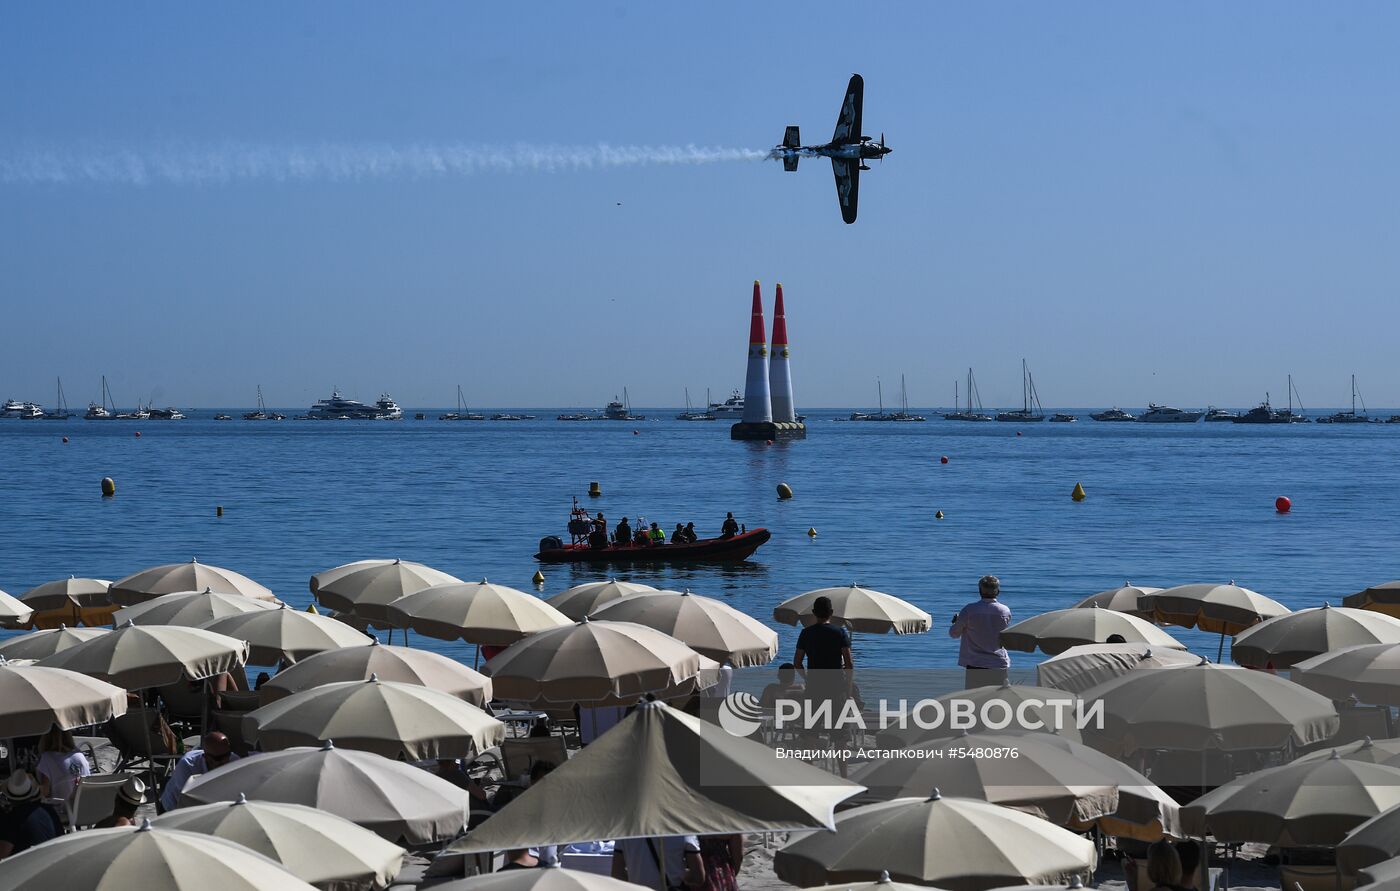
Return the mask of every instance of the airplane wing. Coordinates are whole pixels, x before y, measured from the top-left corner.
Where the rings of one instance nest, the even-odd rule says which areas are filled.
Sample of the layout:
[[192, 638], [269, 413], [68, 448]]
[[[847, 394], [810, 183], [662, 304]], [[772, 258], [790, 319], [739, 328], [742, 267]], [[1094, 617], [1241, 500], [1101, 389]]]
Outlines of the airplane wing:
[[833, 169], [835, 176], [837, 194], [844, 222], [848, 224], [854, 223], [857, 217], [858, 188], [860, 165], [859, 159], [832, 158]]
[[863, 94], [863, 78], [858, 74], [852, 74], [839, 115], [832, 140], [833, 144], [858, 143], [861, 137]]

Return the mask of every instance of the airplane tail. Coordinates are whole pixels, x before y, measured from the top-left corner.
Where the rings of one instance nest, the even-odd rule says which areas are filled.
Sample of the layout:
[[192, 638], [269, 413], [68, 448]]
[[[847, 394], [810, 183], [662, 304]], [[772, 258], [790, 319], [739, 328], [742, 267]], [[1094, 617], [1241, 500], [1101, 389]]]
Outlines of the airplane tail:
[[800, 128], [796, 125], [790, 125], [786, 127], [782, 145], [786, 148], [799, 148], [801, 144], [800, 139]]

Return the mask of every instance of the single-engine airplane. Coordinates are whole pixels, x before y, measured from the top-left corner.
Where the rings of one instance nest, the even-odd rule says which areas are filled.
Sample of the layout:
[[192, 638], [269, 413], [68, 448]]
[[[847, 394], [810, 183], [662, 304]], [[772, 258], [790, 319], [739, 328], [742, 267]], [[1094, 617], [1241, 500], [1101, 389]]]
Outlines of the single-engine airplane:
[[870, 169], [864, 162], [870, 159], [882, 159], [892, 150], [885, 144], [883, 132], [877, 144], [869, 136], [861, 135], [863, 92], [863, 77], [854, 73], [849, 82], [831, 142], [823, 145], [805, 146], [801, 144], [799, 127], [795, 125], [786, 126], [783, 142], [770, 152], [769, 158], [782, 160], [785, 171], [796, 172], [801, 157], [831, 157], [842, 216], [846, 224], [854, 223], [857, 217], [859, 172]]

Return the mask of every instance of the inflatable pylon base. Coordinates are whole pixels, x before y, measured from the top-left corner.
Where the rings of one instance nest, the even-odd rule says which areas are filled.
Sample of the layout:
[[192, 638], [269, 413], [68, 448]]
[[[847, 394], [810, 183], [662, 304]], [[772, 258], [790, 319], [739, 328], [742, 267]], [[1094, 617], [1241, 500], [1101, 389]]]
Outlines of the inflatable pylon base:
[[750, 423], [740, 422], [731, 426], [730, 434], [731, 440], [750, 440], [769, 441], [806, 439], [806, 426], [802, 423], [786, 423], [764, 422]]

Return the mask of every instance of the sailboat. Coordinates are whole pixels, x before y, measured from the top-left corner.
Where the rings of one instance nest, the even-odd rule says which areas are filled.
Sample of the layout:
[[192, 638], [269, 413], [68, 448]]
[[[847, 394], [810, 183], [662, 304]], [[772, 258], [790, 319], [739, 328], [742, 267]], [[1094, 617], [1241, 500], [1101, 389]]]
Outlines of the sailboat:
[[457, 411], [440, 414], [439, 420], [448, 421], [476, 421], [485, 420], [485, 416], [478, 413], [472, 413], [466, 406], [461, 384], [457, 385]]
[[1351, 377], [1352, 395], [1352, 406], [1350, 412], [1337, 412], [1331, 415], [1317, 419], [1318, 423], [1369, 423], [1379, 419], [1370, 418], [1363, 399], [1361, 399], [1362, 405], [1362, 410], [1359, 414], [1356, 409], [1356, 402], [1360, 395], [1355, 382], [1354, 373]]
[[57, 382], [57, 406], [54, 410], [44, 413], [43, 418], [50, 420], [65, 420], [72, 417], [72, 412], [69, 410], [61, 383], [61, 377]]
[[904, 375], [901, 375], [901, 411], [886, 413], [883, 408], [882, 385], [877, 377], [877, 392], [879, 400], [879, 412], [874, 414], [857, 412], [852, 413], [850, 420], [867, 421], [888, 421], [897, 422], [926, 421], [924, 417], [912, 414], [908, 412], [907, 396]]
[[[688, 387], [685, 390], [685, 410], [675, 416], [677, 420], [690, 421], [709, 421], [716, 420], [716, 416], [708, 411], [698, 411], [694, 410], [688, 393]], [[708, 405], [709, 401], [709, 397], [707, 392], [706, 404]]]
[[943, 416], [945, 420], [966, 421], [989, 421], [993, 420], [991, 416], [984, 413], [982, 404], [976, 386], [973, 371], [969, 367], [967, 377], [967, 387], [968, 399], [966, 409], [960, 409], [957, 402], [956, 383], [955, 387], [955, 411]]
[[603, 414], [604, 418], [608, 420], [638, 421], [645, 420], [645, 416], [633, 415], [630, 405], [630, 400], [626, 387], [624, 387], [622, 400], [620, 401], [615, 397], [613, 401], [609, 402], [605, 408]]
[[[1310, 423], [1311, 419], [1305, 415], [1300, 396], [1297, 391], [1290, 375], [1288, 375], [1289, 405], [1287, 410], [1279, 413], [1286, 417], [1288, 423]], [[1294, 397], [1297, 396], [1298, 408], [1298, 412], [1294, 413]]]
[[1012, 410], [998, 413], [995, 419], [999, 421], [1014, 422], [1034, 422], [1043, 421], [1045, 417], [1032, 377], [1028, 369], [1026, 362], [1023, 358], [1023, 408], [1019, 410]]
[[110, 395], [104, 375], [102, 381], [102, 400], [101, 404], [91, 402], [85, 414], [85, 419], [94, 420], [111, 419], [114, 415], [115, 405], [108, 409]]

